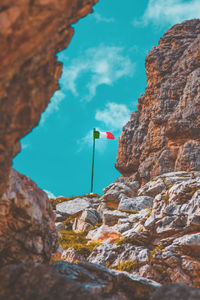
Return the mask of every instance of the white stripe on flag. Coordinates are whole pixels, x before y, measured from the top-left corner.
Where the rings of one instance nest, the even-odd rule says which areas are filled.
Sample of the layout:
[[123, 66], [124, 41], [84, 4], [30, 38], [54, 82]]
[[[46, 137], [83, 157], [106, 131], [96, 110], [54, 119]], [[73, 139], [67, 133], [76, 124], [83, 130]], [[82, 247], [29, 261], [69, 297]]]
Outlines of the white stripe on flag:
[[107, 136], [106, 132], [100, 132], [100, 138], [107, 138]]

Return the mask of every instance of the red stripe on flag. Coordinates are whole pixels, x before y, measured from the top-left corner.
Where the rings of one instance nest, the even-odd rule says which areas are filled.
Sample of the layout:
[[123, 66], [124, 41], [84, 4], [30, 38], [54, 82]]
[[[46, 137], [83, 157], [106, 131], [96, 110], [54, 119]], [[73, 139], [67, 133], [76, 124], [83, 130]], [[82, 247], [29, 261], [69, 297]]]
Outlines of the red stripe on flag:
[[107, 139], [115, 139], [114, 135], [112, 133], [108, 132], [106, 132], [107, 136]]

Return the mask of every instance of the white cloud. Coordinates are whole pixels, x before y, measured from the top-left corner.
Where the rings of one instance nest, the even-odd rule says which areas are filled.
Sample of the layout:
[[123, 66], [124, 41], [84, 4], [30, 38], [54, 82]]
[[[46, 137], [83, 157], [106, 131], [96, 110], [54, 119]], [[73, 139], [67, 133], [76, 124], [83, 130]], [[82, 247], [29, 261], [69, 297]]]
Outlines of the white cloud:
[[59, 106], [62, 101], [65, 97], [64, 93], [60, 90], [57, 90], [52, 97], [49, 104], [48, 105], [48, 106], [41, 116], [40, 124], [43, 125], [48, 117], [55, 111], [57, 111], [59, 110]]
[[103, 110], [97, 110], [96, 112], [95, 119], [102, 122], [106, 125], [108, 131], [110, 130], [117, 131], [121, 130], [124, 125], [130, 120], [130, 115], [131, 113], [127, 106], [123, 104], [119, 104], [112, 102], [108, 103], [107, 102], [105, 109]]
[[143, 25], [145, 26], [152, 22], [156, 25], [168, 24], [172, 25], [183, 21], [188, 19], [199, 18], [200, 18], [200, 1], [198, 0], [191, 0], [186, 2], [182, 0], [149, 0], [148, 5], [141, 20], [135, 20], [132, 25]]
[[78, 58], [72, 60], [70, 64], [66, 63], [63, 69], [63, 73], [60, 82], [62, 89], [66, 90], [70, 90], [75, 97], [79, 96], [79, 85], [77, 84], [77, 80], [83, 77], [84, 73], [88, 73], [84, 79], [87, 78], [87, 82], [85, 85], [87, 91], [84, 96], [81, 95], [82, 99], [89, 101], [95, 97], [96, 93], [97, 87], [104, 84], [108, 85], [112, 85], [119, 79], [123, 77], [127, 76], [131, 77], [134, 72], [134, 65], [128, 56], [124, 54], [124, 49], [120, 47], [100, 45], [100, 46], [86, 50], [84, 54]]
[[50, 198], [56, 198], [56, 196], [51, 192], [47, 190], [44, 190], [44, 193], [45, 191], [49, 199]]
[[[104, 110], [97, 110], [96, 113], [95, 118], [96, 120], [101, 122], [102, 124], [101, 128], [97, 128], [95, 129], [102, 132], [107, 131], [114, 133], [116, 140], [118, 139], [118, 135], [120, 135], [123, 126], [130, 120], [130, 116], [131, 112], [126, 105], [122, 104], [119, 104], [112, 102], [106, 104], [106, 106]], [[78, 148], [77, 152], [83, 151], [82, 150], [86, 147], [88, 147], [92, 149], [93, 143], [93, 130], [90, 130], [84, 137], [78, 140], [77, 145], [78, 143]], [[96, 150], [102, 153], [106, 150], [107, 145], [107, 141], [104, 139], [99, 139], [96, 141], [95, 148]]]
[[110, 18], [104, 17], [98, 13], [94, 13], [93, 16], [96, 20], [98, 22], [112, 23], [116, 21], [115, 20], [114, 18]]

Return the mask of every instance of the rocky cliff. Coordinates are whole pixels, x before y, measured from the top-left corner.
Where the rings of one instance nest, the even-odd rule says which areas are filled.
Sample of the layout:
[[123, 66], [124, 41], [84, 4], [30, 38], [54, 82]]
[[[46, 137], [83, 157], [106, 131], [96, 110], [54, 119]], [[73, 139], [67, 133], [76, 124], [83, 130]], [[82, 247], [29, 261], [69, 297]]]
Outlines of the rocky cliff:
[[0, 4], [0, 101], [0, 195], [5, 190], [10, 168], [12, 163], [12, 159], [20, 150], [20, 144], [19, 139], [31, 131], [32, 128], [37, 125], [41, 114], [45, 109], [49, 102], [50, 98], [58, 87], [57, 79], [61, 76], [62, 64], [57, 61], [55, 54], [65, 48], [68, 44], [73, 34], [73, 29], [71, 25], [92, 11], [92, 7], [98, 0], [37, 0], [33, 1], [25, 0], [2, 0]]
[[153, 48], [146, 57], [146, 62], [147, 86], [144, 94], [138, 100], [137, 111], [132, 114], [131, 119], [124, 127], [119, 142], [119, 147], [116, 166], [123, 176], [132, 176], [141, 183], [145, 183], [157, 175], [168, 172], [177, 171], [191, 171], [200, 170], [200, 20], [190, 20], [174, 26], [166, 32], [159, 42], [158, 46]]

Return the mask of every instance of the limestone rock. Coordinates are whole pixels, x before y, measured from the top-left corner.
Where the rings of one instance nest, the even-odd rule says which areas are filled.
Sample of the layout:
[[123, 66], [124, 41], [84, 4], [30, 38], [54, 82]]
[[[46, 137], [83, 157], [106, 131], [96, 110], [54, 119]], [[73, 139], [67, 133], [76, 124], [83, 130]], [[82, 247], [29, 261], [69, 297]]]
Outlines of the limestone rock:
[[75, 214], [82, 211], [87, 208], [91, 206], [90, 201], [89, 203], [88, 199], [79, 198], [75, 198], [74, 200], [67, 201], [60, 203], [56, 205], [56, 210], [57, 212], [66, 213], [70, 215]]
[[113, 228], [106, 225], [103, 225], [93, 230], [89, 231], [87, 238], [91, 239], [93, 241], [97, 241], [109, 243], [113, 243], [114, 241], [120, 237], [121, 237], [121, 234], [115, 230]]
[[196, 257], [194, 256], [200, 257], [200, 233], [197, 233], [193, 234], [188, 234], [175, 239], [173, 242], [173, 246], [180, 249], [183, 253], [185, 252], [189, 254], [194, 257]]
[[0, 265], [32, 261], [37, 262], [47, 262], [50, 260], [52, 252], [56, 251], [57, 245], [57, 233], [55, 227], [55, 217], [52, 211], [51, 206], [46, 193], [39, 189], [35, 183], [29, 178], [20, 174], [12, 168], [9, 178], [9, 189], [4, 193], [0, 199], [0, 260]]
[[119, 147], [116, 168], [120, 171], [123, 176], [131, 176], [141, 183], [145, 183], [154, 177], [164, 173], [176, 171], [196, 171], [200, 170], [200, 144], [199, 140], [200, 124], [200, 92], [199, 88], [200, 82], [200, 19], [195, 19], [178, 24], [169, 29], [160, 40], [158, 46], [153, 48], [148, 54], [146, 58], [147, 87], [144, 94], [138, 100], [137, 111], [132, 114], [131, 119], [124, 127], [119, 142]]
[[137, 196], [139, 197], [131, 198], [127, 198], [129, 199], [123, 198], [121, 199], [119, 204], [118, 209], [130, 210], [137, 211], [141, 210], [142, 209], [151, 207], [153, 204], [153, 199], [152, 197], [144, 196]]
[[36, 299], [46, 299], [53, 300], [57, 299], [61, 300], [68, 299], [86, 299], [90, 300], [94, 299], [98, 300], [107, 299], [126, 300], [124, 299], [148, 300], [156, 289], [161, 286], [157, 283], [139, 276], [129, 274], [125, 272], [120, 272], [112, 271], [102, 266], [84, 262], [76, 264], [65, 262], [58, 262], [51, 266], [41, 265], [37, 264], [33, 265], [29, 264], [24, 264], [6, 266], [0, 269], [0, 299], [14, 300], [17, 299], [29, 300], [33, 298]]
[[97, 224], [102, 223], [102, 219], [101, 215], [97, 210], [92, 208], [88, 208], [83, 211], [80, 217], [81, 218], [76, 218], [73, 224], [72, 228], [75, 232], [79, 232], [87, 230]]
[[139, 186], [138, 182], [134, 181], [132, 181], [129, 179], [124, 179], [122, 182], [119, 180], [110, 185], [103, 190], [104, 194], [100, 199], [105, 206], [106, 207], [116, 208], [117, 209], [121, 198], [126, 197], [124, 198], [129, 198], [133, 197], [137, 195], [137, 191], [139, 187]]
[[106, 210], [103, 212], [103, 224], [106, 225], [112, 226], [116, 224], [117, 223], [119, 219], [123, 218], [127, 218], [128, 216], [128, 214], [127, 213], [116, 210], [112, 211]]
[[139, 268], [140, 263], [142, 265], [149, 260], [149, 251], [146, 247], [132, 245], [131, 243], [125, 243], [121, 245], [109, 244], [104, 243], [96, 247], [93, 251], [88, 258], [88, 261], [94, 263], [100, 264], [105, 266], [108, 265], [112, 267], [112, 268], [116, 268], [118, 265], [118, 263], [122, 263], [128, 261], [132, 261], [136, 262], [136, 268], [134, 271]]
[[137, 232], [133, 229], [130, 229], [126, 231], [121, 234], [129, 240], [129, 242], [131, 242], [135, 245], [147, 245], [149, 241], [151, 236], [149, 232], [148, 231], [140, 232], [142, 233]]
[[61, 254], [60, 260], [70, 262], [75, 262], [82, 261], [82, 262], [86, 261], [85, 257], [76, 251], [72, 248], [68, 248], [67, 250], [62, 251], [62, 256]]
[[[114, 221], [115, 225], [107, 223], [107, 226], [103, 226], [88, 233], [88, 237], [98, 241], [102, 234], [102, 245], [95, 248], [88, 258], [90, 262], [104, 264], [108, 263], [112, 267], [117, 267], [119, 263], [123, 263], [126, 261], [134, 261], [134, 273], [138, 274], [162, 283], [183, 283], [195, 287], [200, 287], [198, 279], [200, 275], [199, 237], [200, 227], [200, 172], [185, 172], [181, 171], [162, 174], [146, 184], [137, 191], [141, 196], [137, 196], [133, 199], [150, 198], [152, 207], [141, 210], [118, 219]], [[112, 211], [108, 213], [116, 215], [117, 211]], [[102, 213], [107, 214], [107, 209]], [[130, 197], [127, 201], [132, 201]], [[136, 202], [136, 206], [141, 204]], [[118, 232], [118, 239], [116, 240], [117, 234]], [[118, 193], [120, 198], [121, 192]], [[114, 238], [110, 238], [113, 234]], [[154, 197], [153, 199], [149, 195]]]

